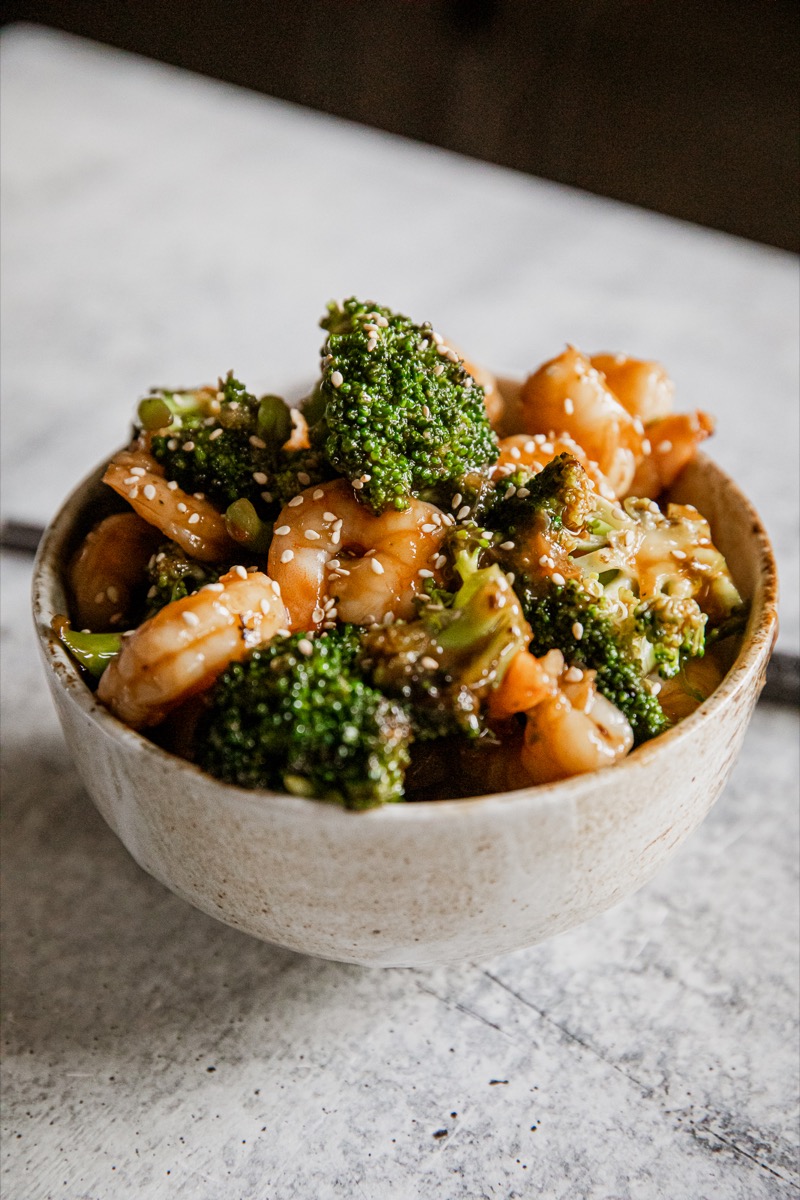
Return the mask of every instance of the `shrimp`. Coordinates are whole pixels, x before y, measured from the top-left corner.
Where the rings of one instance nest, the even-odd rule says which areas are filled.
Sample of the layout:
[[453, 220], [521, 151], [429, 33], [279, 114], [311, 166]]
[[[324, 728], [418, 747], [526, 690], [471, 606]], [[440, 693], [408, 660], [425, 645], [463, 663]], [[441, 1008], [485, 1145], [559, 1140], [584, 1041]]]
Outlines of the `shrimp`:
[[698, 411], [694, 413], [676, 413], [654, 422], [646, 427], [648, 451], [638, 464], [627, 494], [636, 496], [654, 498], [673, 483], [685, 466], [694, 458], [698, 445], [714, 432], [714, 419], [708, 414]]
[[441, 545], [452, 519], [431, 504], [413, 498], [407, 511], [388, 511], [377, 517], [358, 501], [349, 482], [340, 479], [301, 491], [284, 507], [276, 521], [268, 559], [269, 574], [279, 585], [290, 615], [292, 630], [327, 628], [337, 620], [361, 625], [379, 622], [392, 614], [403, 619], [414, 615], [413, 598], [444, 563], [438, 561]]
[[159, 724], [173, 708], [200, 692], [206, 690], [230, 663], [241, 660], [247, 652], [264, 644], [287, 625], [287, 614], [276, 583], [258, 570], [248, 574], [242, 566], [235, 566], [216, 583], [207, 585], [195, 593], [169, 604], [125, 638], [119, 655], [104, 671], [98, 689], [99, 698], [123, 721], [135, 729]]
[[484, 392], [484, 403], [490, 424], [495, 428], [502, 415], [503, 409], [503, 399], [498, 388], [497, 381], [492, 373], [486, 369], [465, 359], [457, 350], [462, 361], [462, 365]]
[[616, 499], [613, 489], [599, 468], [598, 464], [589, 458], [582, 447], [568, 434], [547, 437], [543, 434], [517, 434], [499, 440], [499, 457], [491, 472], [492, 479], [499, 479], [514, 472], [521, 467], [533, 468], [536, 474], [554, 458], [563, 453], [569, 453], [578, 460], [601, 494], [609, 499]]
[[563, 653], [552, 649], [539, 660], [528, 651], [519, 651], [489, 701], [489, 716], [499, 720], [523, 711], [526, 716], [525, 734], [518, 756], [530, 782], [545, 783], [611, 766], [628, 754], [633, 745], [633, 732], [625, 716], [595, 688], [595, 671], [565, 666]]
[[525, 381], [521, 391], [523, 430], [530, 434], [556, 435], [566, 433], [579, 443], [588, 457], [595, 462], [616, 494], [624, 494], [632, 482], [636, 466], [642, 455], [644, 428], [641, 420], [630, 415], [606, 384], [602, 375], [587, 358], [573, 347], [569, 346], [560, 356], [546, 363]]
[[674, 393], [674, 384], [662, 366], [657, 362], [640, 360], [620, 354], [605, 354], [593, 355], [590, 360], [592, 366], [602, 373], [608, 386], [622, 405], [632, 417], [640, 419], [645, 426], [654, 421], [664, 418], [671, 413]]
[[126, 512], [108, 516], [89, 532], [70, 563], [68, 575], [72, 599], [71, 609], [78, 625], [99, 632], [124, 626], [134, 608], [136, 591], [142, 588], [147, 562], [161, 540], [161, 536], [157, 530], [134, 513]]
[[117, 453], [110, 461], [102, 480], [129, 502], [139, 516], [162, 531], [168, 538], [178, 543], [188, 555], [202, 561], [230, 560], [237, 553], [237, 544], [227, 533], [224, 516], [203, 496], [186, 494], [174, 481], [167, 482], [163, 469], [149, 453], [135, 444], [132, 448]]

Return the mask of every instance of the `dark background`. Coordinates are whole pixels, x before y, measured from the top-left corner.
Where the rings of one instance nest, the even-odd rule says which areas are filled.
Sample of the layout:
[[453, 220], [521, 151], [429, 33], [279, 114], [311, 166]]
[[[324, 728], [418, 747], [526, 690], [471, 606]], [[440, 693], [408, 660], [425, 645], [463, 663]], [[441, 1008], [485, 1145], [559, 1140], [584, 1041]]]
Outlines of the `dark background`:
[[798, 117], [800, 29], [797, 0], [468, 0], [138, 0], [10, 0], [3, 19], [40, 22], [224, 80], [400, 134], [785, 248], [800, 249], [800, 131]]

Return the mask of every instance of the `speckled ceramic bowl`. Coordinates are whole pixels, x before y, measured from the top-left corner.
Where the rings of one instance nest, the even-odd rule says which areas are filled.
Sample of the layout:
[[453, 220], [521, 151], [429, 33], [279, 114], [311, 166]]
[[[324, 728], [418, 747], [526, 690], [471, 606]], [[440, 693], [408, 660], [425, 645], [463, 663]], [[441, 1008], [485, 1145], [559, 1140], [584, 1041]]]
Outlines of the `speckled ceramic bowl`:
[[222, 784], [121, 724], [99, 704], [50, 630], [52, 615], [66, 611], [61, 569], [88, 524], [116, 504], [96, 472], [69, 497], [43, 538], [34, 572], [34, 613], [49, 684], [77, 769], [100, 812], [142, 868], [196, 907], [245, 932], [300, 952], [371, 966], [425, 965], [484, 958], [534, 944], [604, 910], [648, 881], [708, 812], [730, 773], [759, 693], [776, 633], [776, 570], [768, 538], [747, 499], [713, 462], [701, 456], [686, 470], [671, 494], [675, 500], [694, 503], [707, 517], [742, 594], [753, 602], [749, 625], [739, 656], [718, 690], [688, 720], [636, 751], [618, 768], [545, 786], [469, 799], [391, 805], [365, 813], [348, 812], [324, 803], [271, 792], [251, 792]]

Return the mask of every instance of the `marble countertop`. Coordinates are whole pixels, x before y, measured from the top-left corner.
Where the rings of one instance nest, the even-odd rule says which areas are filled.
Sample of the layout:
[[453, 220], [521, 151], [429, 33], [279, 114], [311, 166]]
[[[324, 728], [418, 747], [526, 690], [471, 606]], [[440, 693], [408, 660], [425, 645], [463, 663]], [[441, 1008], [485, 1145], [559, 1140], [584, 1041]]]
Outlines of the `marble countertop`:
[[[609, 913], [542, 946], [487, 963], [428, 970], [371, 971], [304, 958], [254, 941], [191, 909], [139, 870], [90, 806], [67, 755], [33, 647], [28, 605], [29, 561], [3, 556], [4, 926], [4, 1196], [19, 1198], [256, 1200], [565, 1197], [757, 1200], [800, 1192], [797, 1152], [797, 713], [759, 706], [731, 782], [704, 825], [651, 884]], [[137, 396], [151, 384], [204, 381], [232, 367], [252, 386], [298, 394], [316, 367], [319, 314], [327, 298], [359, 292], [433, 321], [479, 362], [519, 375], [569, 342], [660, 358], [677, 380], [679, 407], [708, 407], [720, 423], [711, 451], [742, 483], [773, 533], [786, 595], [797, 595], [797, 265], [792, 256], [384, 135], [33, 27], [15, 26], [2, 35], [3, 273], [3, 510], [6, 517], [45, 522], [74, 483], [119, 442]], [[798, 605], [783, 605], [781, 646], [798, 649]]]

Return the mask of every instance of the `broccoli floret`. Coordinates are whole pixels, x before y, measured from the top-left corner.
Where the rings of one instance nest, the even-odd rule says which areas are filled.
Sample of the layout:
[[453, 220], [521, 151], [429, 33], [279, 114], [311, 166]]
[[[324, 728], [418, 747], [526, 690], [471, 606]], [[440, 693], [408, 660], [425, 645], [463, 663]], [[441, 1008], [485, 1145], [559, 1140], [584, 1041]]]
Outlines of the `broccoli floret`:
[[168, 541], [161, 545], [148, 561], [147, 578], [149, 582], [145, 619], [149, 619], [166, 605], [193, 593], [206, 584], [216, 582], [226, 568], [207, 563], [201, 563], [191, 558], [174, 542]]
[[410, 723], [403, 708], [363, 681], [357, 668], [359, 636], [351, 627], [344, 627], [311, 640], [303, 634], [275, 638], [267, 647], [254, 651], [247, 660], [229, 667], [213, 686], [196, 740], [198, 765], [220, 779], [247, 788], [269, 787], [340, 803], [347, 808], [360, 809], [402, 799], [404, 774], [409, 761]]
[[429, 324], [419, 325], [380, 306], [352, 299], [331, 306], [321, 324], [328, 332], [322, 358], [322, 379], [307, 407], [312, 445], [319, 448], [338, 473], [352, 482], [363, 502], [377, 514], [391, 508], [406, 509], [412, 496], [449, 497], [463, 477], [496, 461], [499, 449], [485, 411], [483, 393], [453, 352], [449, 352]]
[[121, 634], [111, 633], [89, 633], [72, 629], [69, 620], [61, 615], [53, 618], [52, 627], [54, 632], [76, 662], [94, 679], [99, 679], [109, 664], [119, 653], [122, 642]]
[[191, 493], [200, 492], [224, 509], [240, 499], [248, 499], [262, 518], [273, 510], [272, 477], [283, 464], [282, 446], [291, 434], [291, 414], [281, 397], [269, 395], [257, 400], [230, 372], [217, 389], [209, 388], [184, 393], [163, 391], [146, 398], [139, 406], [139, 422], [151, 432], [151, 450], [157, 461], [163, 465], [169, 478], [176, 480], [182, 489]]
[[428, 594], [432, 602], [423, 607], [419, 619], [369, 631], [363, 636], [365, 667], [378, 688], [401, 699], [409, 708], [417, 737], [425, 739], [459, 733], [478, 738], [485, 730], [480, 717], [481, 701], [490, 687], [500, 681], [512, 657], [528, 644], [528, 630], [517, 598], [498, 564], [479, 566], [480, 557], [492, 540], [482, 530], [457, 530], [452, 539], [454, 567], [461, 584], [453, 593]]
[[[659, 595], [636, 606], [634, 618], [636, 632], [641, 634], [643, 641], [643, 666], [646, 672], [655, 668], [663, 678], [670, 678], [678, 674], [687, 658], [703, 657], [705, 648], [705, 631], [707, 617], [694, 599]], [[648, 664], [647, 655], [652, 654], [652, 666]]]

